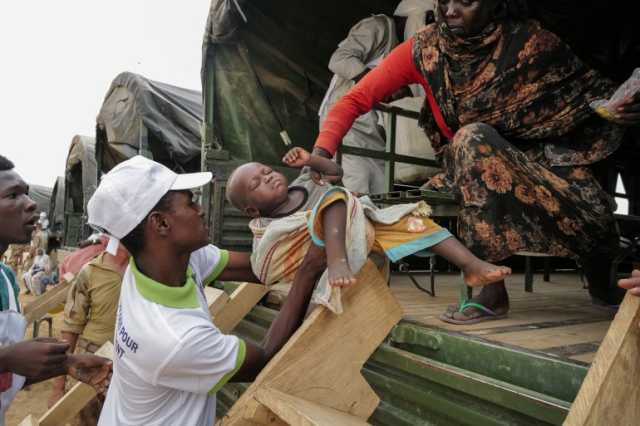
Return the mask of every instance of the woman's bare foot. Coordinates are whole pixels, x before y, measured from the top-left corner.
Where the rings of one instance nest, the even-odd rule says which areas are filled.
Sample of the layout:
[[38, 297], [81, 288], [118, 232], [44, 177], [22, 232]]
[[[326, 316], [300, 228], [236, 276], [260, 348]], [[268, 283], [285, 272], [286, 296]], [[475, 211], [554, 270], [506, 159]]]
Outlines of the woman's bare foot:
[[506, 276], [511, 274], [511, 269], [507, 267], [495, 265], [478, 259], [476, 259], [463, 269], [464, 279], [468, 286], [474, 287], [483, 286], [495, 282], [502, 281]]
[[349, 267], [348, 263], [346, 259], [343, 259], [332, 262], [328, 262], [327, 268], [328, 270], [328, 279], [331, 286], [339, 287], [343, 287], [350, 286], [356, 283], [356, 279]]

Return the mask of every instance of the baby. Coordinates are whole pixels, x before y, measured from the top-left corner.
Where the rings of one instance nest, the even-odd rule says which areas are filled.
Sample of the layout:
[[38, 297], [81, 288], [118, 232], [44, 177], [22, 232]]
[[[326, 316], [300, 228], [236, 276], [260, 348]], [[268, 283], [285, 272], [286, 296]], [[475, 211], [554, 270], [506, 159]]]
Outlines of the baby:
[[[338, 288], [354, 284], [356, 280], [347, 256], [346, 229], [351, 213], [347, 210], [352, 203], [350, 194], [342, 188], [315, 185], [307, 174], [303, 174], [290, 187], [286, 176], [261, 163], [247, 163], [234, 170], [227, 183], [227, 197], [231, 204], [249, 216], [260, 221], [260, 226], [250, 226], [258, 239], [263, 232], [256, 233], [256, 229], [267, 229], [275, 220], [306, 212], [309, 225], [305, 219], [303, 225], [305, 236], [301, 239], [302, 243], [293, 243], [295, 236], [286, 239], [291, 246], [290, 251], [283, 252], [283, 257], [293, 256], [293, 251], [304, 249], [304, 243], [325, 244], [329, 284]], [[367, 230], [372, 229], [374, 234], [369, 249], [385, 253], [393, 262], [404, 256], [427, 249], [441, 256], [461, 269], [466, 283], [471, 286], [480, 286], [501, 280], [511, 273], [510, 268], [490, 264], [476, 257], [446, 230], [428, 218], [407, 214], [394, 223], [382, 222], [367, 223]], [[342, 177], [342, 168], [331, 160], [314, 155], [299, 147], [295, 147], [286, 154], [282, 161], [288, 166], [298, 168], [309, 166], [325, 175]], [[281, 261], [283, 270], [292, 269], [290, 259]], [[313, 234], [321, 235], [321, 240]], [[255, 273], [262, 279], [261, 273]]]

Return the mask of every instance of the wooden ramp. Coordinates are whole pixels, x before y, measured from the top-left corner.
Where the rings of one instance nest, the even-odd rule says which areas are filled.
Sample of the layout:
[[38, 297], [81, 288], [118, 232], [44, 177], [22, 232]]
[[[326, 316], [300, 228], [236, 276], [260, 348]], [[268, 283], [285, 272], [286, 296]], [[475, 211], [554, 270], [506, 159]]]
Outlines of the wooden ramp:
[[597, 426], [605, 424], [620, 426], [632, 426], [640, 424], [640, 298], [628, 294], [625, 299], [608, 332], [583, 383], [579, 393], [565, 422], [564, 426]]
[[279, 425], [283, 424], [300, 425], [363, 425], [378, 405], [379, 399], [361, 374], [362, 367], [374, 350], [380, 345], [391, 329], [401, 319], [401, 308], [392, 295], [382, 277], [372, 263], [368, 262], [358, 276], [359, 283], [343, 292], [344, 314], [335, 315], [323, 307], [316, 308], [289, 341], [271, 361], [220, 422], [220, 426], [253, 425]]

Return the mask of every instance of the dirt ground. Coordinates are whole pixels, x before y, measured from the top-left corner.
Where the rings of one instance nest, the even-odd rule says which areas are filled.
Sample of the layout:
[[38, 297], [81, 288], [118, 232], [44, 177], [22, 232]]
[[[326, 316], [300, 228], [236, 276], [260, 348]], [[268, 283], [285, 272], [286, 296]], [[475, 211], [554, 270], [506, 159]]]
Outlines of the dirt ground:
[[[39, 383], [19, 392], [16, 398], [10, 406], [5, 418], [6, 426], [17, 426], [27, 415], [33, 414], [38, 418], [47, 411], [47, 402], [51, 392], [52, 387], [51, 380], [43, 382]], [[63, 313], [61, 312], [53, 315], [53, 337], [60, 337], [60, 331], [63, 320]], [[31, 295], [25, 295], [23, 288], [20, 297], [21, 305], [24, 306], [36, 298]], [[39, 336], [44, 337], [48, 336], [48, 323], [41, 323]], [[33, 326], [31, 325], [27, 328], [26, 338], [32, 338], [33, 334]]]

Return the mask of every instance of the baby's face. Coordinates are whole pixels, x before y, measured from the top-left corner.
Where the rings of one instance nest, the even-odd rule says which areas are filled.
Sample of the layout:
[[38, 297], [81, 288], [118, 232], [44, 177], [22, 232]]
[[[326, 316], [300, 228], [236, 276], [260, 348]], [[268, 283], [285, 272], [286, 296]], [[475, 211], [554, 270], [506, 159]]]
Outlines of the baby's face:
[[240, 167], [238, 179], [239, 189], [244, 193], [247, 206], [254, 208], [262, 215], [267, 215], [277, 207], [283, 204], [288, 199], [288, 180], [284, 175], [261, 163], [249, 163]]

